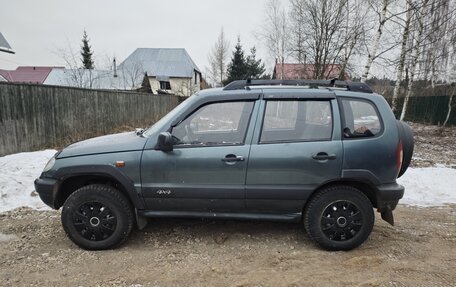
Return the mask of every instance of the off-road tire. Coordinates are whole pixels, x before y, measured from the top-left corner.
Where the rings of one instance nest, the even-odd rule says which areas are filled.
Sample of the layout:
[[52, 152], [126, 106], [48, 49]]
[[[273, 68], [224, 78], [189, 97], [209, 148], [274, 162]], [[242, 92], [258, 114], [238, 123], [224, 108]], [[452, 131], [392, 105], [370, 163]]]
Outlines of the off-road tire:
[[82, 187], [71, 194], [64, 203], [61, 216], [62, 225], [67, 235], [75, 244], [84, 249], [91, 250], [101, 250], [114, 248], [125, 242], [132, 230], [134, 222], [134, 215], [132, 207], [127, 198], [118, 190], [111, 186], [107, 185], [94, 184]]
[[304, 211], [304, 223], [307, 233], [314, 242], [323, 249], [335, 251], [340, 250], [350, 250], [362, 244], [369, 236], [373, 228], [375, 218], [372, 204], [365, 194], [353, 187], [341, 185], [324, 188], [311, 198]]

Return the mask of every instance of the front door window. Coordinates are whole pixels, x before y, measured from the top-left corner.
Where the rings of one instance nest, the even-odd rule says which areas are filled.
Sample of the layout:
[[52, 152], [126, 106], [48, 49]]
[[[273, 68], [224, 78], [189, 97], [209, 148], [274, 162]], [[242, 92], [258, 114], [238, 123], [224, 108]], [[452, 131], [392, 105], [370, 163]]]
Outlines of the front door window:
[[175, 147], [186, 146], [209, 146], [232, 145], [240, 145], [244, 144], [247, 129], [254, 102], [243, 102], [226, 102], [209, 104], [202, 107], [188, 117], [178, 125], [172, 129], [172, 134], [176, 141]]

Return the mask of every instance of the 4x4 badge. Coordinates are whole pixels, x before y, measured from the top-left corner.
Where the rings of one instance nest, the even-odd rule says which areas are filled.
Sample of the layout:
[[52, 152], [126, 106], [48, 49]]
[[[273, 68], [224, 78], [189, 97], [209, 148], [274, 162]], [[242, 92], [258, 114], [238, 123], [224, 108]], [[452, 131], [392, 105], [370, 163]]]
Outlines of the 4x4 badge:
[[169, 195], [171, 194], [171, 190], [166, 190], [160, 189], [156, 191], [157, 194], [164, 195]]

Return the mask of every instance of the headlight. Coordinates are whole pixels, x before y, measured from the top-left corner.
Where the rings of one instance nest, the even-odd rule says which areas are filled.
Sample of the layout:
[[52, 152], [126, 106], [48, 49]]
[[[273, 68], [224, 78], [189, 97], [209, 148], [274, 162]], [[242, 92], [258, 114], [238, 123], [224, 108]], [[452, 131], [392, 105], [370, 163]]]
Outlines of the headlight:
[[56, 158], [55, 160], [55, 156], [53, 156], [48, 162], [45, 167], [44, 166], [43, 172], [46, 172], [50, 170], [54, 166]]

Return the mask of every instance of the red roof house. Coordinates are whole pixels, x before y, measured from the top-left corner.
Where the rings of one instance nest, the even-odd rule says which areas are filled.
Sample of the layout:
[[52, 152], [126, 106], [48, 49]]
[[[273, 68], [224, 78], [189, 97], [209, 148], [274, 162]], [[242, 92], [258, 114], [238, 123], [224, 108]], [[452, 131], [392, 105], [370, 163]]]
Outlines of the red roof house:
[[0, 69], [0, 75], [9, 82], [18, 83], [22, 83], [43, 84], [50, 72], [55, 68], [59, 69], [63, 69], [63, 67], [41, 67], [25, 66], [21, 66], [14, 70], [4, 70]]
[[[280, 63], [276, 63], [273, 73], [273, 79], [295, 80], [300, 79], [315, 79], [314, 72], [315, 74], [315, 65], [311, 64], [302, 64], [286, 63], [282, 64]], [[325, 75], [324, 79], [329, 79], [338, 78], [340, 73], [341, 68], [339, 64], [331, 64], [326, 66]], [[282, 73], [282, 67], [283, 69], [283, 76]], [[346, 76], [347, 80], [348, 78], [347, 74]]]

